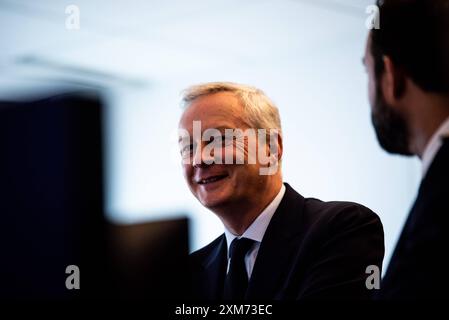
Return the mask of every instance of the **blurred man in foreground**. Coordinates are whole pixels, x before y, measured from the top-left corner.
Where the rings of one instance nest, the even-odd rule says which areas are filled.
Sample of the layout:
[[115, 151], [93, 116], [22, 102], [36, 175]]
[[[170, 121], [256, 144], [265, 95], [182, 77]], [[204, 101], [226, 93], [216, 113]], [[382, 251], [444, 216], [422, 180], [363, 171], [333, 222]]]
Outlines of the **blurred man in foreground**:
[[369, 98], [372, 109], [372, 121], [380, 144], [387, 152], [409, 156], [416, 155], [422, 160], [422, 180], [418, 196], [410, 212], [382, 283], [378, 298], [389, 299], [447, 298], [449, 281], [444, 274], [442, 261], [449, 245], [449, 234], [447, 230], [449, 223], [449, 0], [384, 0], [378, 2], [380, 16], [380, 29], [373, 29], [369, 33], [364, 60], [369, 79]]

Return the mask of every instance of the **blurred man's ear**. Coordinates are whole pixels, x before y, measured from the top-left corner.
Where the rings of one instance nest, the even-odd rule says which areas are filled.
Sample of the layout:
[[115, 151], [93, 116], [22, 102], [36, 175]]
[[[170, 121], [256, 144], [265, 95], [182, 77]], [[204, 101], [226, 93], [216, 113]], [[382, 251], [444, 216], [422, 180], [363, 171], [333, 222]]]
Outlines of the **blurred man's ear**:
[[385, 100], [388, 105], [396, 105], [398, 100], [402, 98], [405, 90], [405, 76], [403, 71], [401, 67], [396, 66], [392, 60], [389, 56], [383, 56], [384, 68], [384, 72], [381, 78], [381, 86], [383, 94]]

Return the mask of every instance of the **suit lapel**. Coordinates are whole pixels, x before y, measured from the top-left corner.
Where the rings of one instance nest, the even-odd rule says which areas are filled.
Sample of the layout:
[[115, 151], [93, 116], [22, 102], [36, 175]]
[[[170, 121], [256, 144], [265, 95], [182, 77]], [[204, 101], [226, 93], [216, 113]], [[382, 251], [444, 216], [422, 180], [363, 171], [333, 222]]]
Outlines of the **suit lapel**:
[[271, 299], [276, 298], [274, 294], [282, 283], [281, 279], [286, 277], [287, 267], [289, 260], [292, 256], [292, 250], [295, 248], [293, 240], [296, 234], [295, 230], [298, 230], [298, 225], [301, 221], [304, 198], [297, 193], [286, 183], [286, 192], [269, 225], [266, 231], [260, 247], [249, 283], [246, 299]]
[[425, 210], [423, 210], [428, 200], [435, 196], [439, 186], [441, 188], [442, 187], [447, 185], [448, 167], [447, 159], [449, 159], [449, 138], [444, 138], [442, 146], [435, 156], [420, 186], [418, 194], [414, 204], [410, 212], [406, 226], [412, 229], [419, 228], [419, 217], [417, 213], [426, 214]]
[[207, 259], [203, 264], [205, 275], [203, 286], [203, 291], [207, 299], [221, 299], [223, 289], [223, 285], [227, 261], [226, 256], [227, 251], [226, 244], [226, 240], [224, 234], [223, 234], [217, 246], [211, 253]]

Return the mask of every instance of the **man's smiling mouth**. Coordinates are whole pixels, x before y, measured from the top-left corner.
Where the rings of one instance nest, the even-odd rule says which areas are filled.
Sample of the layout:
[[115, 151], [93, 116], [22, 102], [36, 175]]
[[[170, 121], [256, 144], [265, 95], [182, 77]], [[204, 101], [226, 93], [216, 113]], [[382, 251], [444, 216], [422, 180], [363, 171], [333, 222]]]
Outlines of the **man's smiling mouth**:
[[222, 174], [224, 175], [220, 175], [212, 176], [207, 178], [201, 179], [196, 183], [203, 185], [204, 185], [216, 182], [225, 178], [229, 176], [226, 174]]

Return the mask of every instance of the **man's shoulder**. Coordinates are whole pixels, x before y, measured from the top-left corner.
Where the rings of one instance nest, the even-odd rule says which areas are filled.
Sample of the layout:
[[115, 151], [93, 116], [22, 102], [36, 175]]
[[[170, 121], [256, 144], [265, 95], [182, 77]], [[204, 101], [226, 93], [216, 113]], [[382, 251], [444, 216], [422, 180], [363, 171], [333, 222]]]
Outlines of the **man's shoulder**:
[[347, 201], [324, 201], [314, 198], [306, 198], [305, 200], [304, 209], [305, 219], [309, 219], [312, 222], [325, 224], [337, 228], [348, 228], [361, 225], [368, 223], [376, 224], [382, 226], [381, 221], [378, 215], [370, 209], [358, 203]]
[[358, 203], [349, 201], [325, 201], [312, 197], [306, 198], [301, 195], [287, 183], [285, 183], [286, 188], [285, 201], [289, 203], [285, 207], [296, 210], [302, 210], [305, 215], [312, 215], [317, 217], [328, 218], [338, 215], [344, 214], [354, 216], [366, 216], [377, 217], [377, 215], [370, 209]]
[[221, 235], [207, 245], [191, 253], [190, 256], [192, 262], [201, 262], [203, 261], [212, 254], [217, 251], [219, 246], [221, 245], [224, 240], [224, 234], [221, 234]]
[[314, 221], [323, 220], [332, 220], [337, 218], [345, 220], [372, 219], [379, 219], [376, 213], [364, 206], [358, 203], [349, 201], [323, 201], [319, 199], [311, 197], [312, 198], [306, 198], [302, 196], [297, 192], [288, 184], [286, 182], [287, 192], [286, 190], [285, 201], [288, 203], [283, 207], [287, 210], [301, 211], [303, 218]]
[[[378, 215], [368, 208], [358, 203], [349, 201], [325, 201], [312, 197], [304, 198], [288, 185], [290, 191], [287, 200], [293, 203], [301, 204], [301, 208], [294, 208], [289, 205], [290, 209], [302, 211], [303, 219], [312, 223], [317, 223], [321, 222], [326, 223], [336, 220], [340, 221], [342, 223], [354, 221], [373, 220], [377, 220], [380, 222]], [[302, 202], [294, 201], [292, 200], [296, 197], [302, 198]]]
[[316, 215], [323, 218], [328, 218], [330, 219], [338, 217], [339, 218], [351, 218], [355, 219], [362, 218], [378, 218], [377, 214], [370, 209], [361, 204], [355, 202], [347, 201], [323, 201], [319, 199], [313, 198], [305, 198], [305, 211], [312, 215]]
[[368, 229], [379, 235], [383, 234], [383, 229], [381, 221], [377, 214], [368, 208], [358, 203], [347, 201], [325, 201], [315, 198], [305, 198], [298, 193], [290, 186], [286, 184], [287, 188], [285, 202], [279, 208], [280, 212], [276, 222], [277, 225], [276, 230], [288, 230], [289, 233], [302, 235], [302, 238], [313, 237], [327, 237], [354, 231]]

